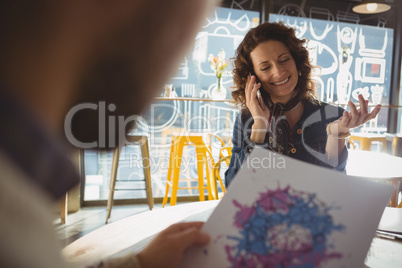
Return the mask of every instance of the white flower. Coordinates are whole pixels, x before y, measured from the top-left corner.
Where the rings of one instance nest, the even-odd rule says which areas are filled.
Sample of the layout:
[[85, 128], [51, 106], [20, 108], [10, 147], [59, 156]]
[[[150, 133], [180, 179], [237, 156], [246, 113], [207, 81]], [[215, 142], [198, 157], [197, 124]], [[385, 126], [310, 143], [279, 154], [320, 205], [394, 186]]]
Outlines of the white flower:
[[227, 65], [227, 61], [225, 59], [225, 52], [226, 51], [222, 50], [218, 53], [218, 56], [216, 57], [213, 56], [213, 54], [209, 54], [208, 60], [210, 64], [211, 69], [213, 70], [218, 78], [220, 78], [224, 72], [224, 68], [225, 69]]

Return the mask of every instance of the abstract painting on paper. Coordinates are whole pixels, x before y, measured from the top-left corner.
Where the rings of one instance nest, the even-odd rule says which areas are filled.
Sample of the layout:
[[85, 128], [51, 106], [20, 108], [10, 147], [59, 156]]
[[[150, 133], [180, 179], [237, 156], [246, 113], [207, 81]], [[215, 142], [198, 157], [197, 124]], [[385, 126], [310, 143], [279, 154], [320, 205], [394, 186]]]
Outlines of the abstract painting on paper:
[[385, 206], [392, 192], [392, 186], [377, 183], [360, 178], [347, 176], [343, 173], [305, 163], [256, 147], [244, 163], [226, 194], [202, 229], [211, 235], [211, 241], [207, 246], [194, 248], [188, 251], [181, 267], [230, 267], [234, 268], [247, 267], [362, 267], [366, 255]]
[[289, 185], [283, 188], [278, 185], [278, 189], [263, 192], [252, 206], [243, 205], [234, 199], [233, 203], [237, 210], [233, 223], [239, 232], [239, 236], [228, 236], [227, 238], [235, 241], [236, 245], [225, 247], [227, 260], [231, 263], [231, 267], [253, 267], [273, 267], [296, 266], [301, 265], [305, 266], [318, 267], [333, 258], [339, 259], [343, 257], [341, 253], [331, 250], [334, 246], [329, 240], [329, 236], [335, 231], [341, 231], [345, 229], [344, 225], [335, 225], [330, 213], [331, 207], [326, 206], [324, 202], [320, 201], [315, 194], [310, 194], [293, 190]]

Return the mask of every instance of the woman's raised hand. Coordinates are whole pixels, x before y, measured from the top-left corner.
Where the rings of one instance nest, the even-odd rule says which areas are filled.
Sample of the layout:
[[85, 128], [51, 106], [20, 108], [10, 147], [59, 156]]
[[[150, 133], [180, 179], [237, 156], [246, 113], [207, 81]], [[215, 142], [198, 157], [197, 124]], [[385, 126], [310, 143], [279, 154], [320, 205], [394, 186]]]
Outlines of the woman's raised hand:
[[330, 131], [334, 134], [342, 134], [346, 133], [350, 131], [350, 129], [358, 127], [363, 124], [370, 120], [375, 118], [381, 109], [381, 105], [376, 106], [370, 114], [368, 111], [368, 100], [365, 100], [361, 94], [358, 96], [359, 100], [360, 107], [358, 110], [355, 105], [352, 101], [349, 101], [348, 105], [350, 108], [350, 112], [345, 111], [342, 116], [338, 121], [338, 128], [335, 132], [335, 127]]
[[247, 78], [246, 88], [245, 89], [246, 105], [250, 112], [255, 122], [256, 121], [263, 121], [267, 124], [270, 113], [270, 112], [266, 106], [265, 105], [261, 95], [258, 90], [261, 88], [261, 83], [256, 83], [256, 77], [253, 75], [249, 75]]
[[270, 113], [269, 109], [265, 105], [261, 95], [259, 92], [261, 85], [260, 83], [256, 83], [256, 77], [249, 75], [247, 81], [245, 90], [246, 104], [247, 108], [249, 109], [254, 121], [252, 128], [252, 132], [250, 137], [250, 141], [258, 143], [263, 143], [265, 139], [266, 134], [269, 124], [269, 119]]

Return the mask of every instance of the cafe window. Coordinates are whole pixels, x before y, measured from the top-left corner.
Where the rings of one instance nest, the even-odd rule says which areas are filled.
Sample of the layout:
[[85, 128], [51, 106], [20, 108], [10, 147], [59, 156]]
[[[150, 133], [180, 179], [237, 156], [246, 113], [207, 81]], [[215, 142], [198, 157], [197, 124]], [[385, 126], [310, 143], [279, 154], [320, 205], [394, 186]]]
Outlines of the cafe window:
[[[322, 101], [339, 105], [347, 109], [347, 101], [358, 102], [358, 95], [361, 94], [369, 101], [369, 105], [373, 107], [378, 104], [385, 106], [389, 104], [393, 43], [393, 29], [377, 26], [379, 27], [358, 24], [360, 17], [344, 17], [342, 21], [337, 21], [330, 11], [312, 7], [309, 15], [313, 17], [317, 14], [327, 19], [322, 20], [306, 17], [295, 17], [286, 15], [270, 14], [269, 21], [273, 22], [282, 21], [287, 25], [296, 29], [297, 37], [307, 39], [309, 52], [312, 64], [318, 67], [314, 79], [316, 83], [318, 98]], [[383, 133], [387, 130], [388, 109], [382, 109], [377, 118], [368, 122], [358, 129], [358, 131], [369, 131]], [[288, 13], [297, 7], [291, 5], [283, 7], [283, 13]]]
[[[224, 51], [228, 66], [222, 76], [222, 85], [228, 89], [232, 86], [231, 63], [230, 59], [234, 57], [235, 50], [249, 29], [259, 24], [259, 12], [240, 10], [225, 8], [216, 8], [212, 15], [206, 19], [202, 28], [196, 37], [194, 47], [188, 55], [183, 59], [177, 72], [170, 82], [174, 88], [177, 95], [184, 97], [198, 97], [211, 98], [212, 90], [216, 86], [217, 80], [215, 73], [211, 68], [208, 59], [210, 54], [217, 56], [219, 52]], [[225, 97], [230, 98], [230, 91], [227, 89]]]
[[[231, 63], [230, 59], [234, 57], [235, 50], [249, 29], [259, 24], [260, 13], [255, 11], [241, 10], [241, 3], [231, 8], [218, 8], [205, 20], [204, 24], [195, 39], [194, 47], [187, 56], [182, 59], [177, 72], [166, 84], [161, 90], [160, 98], [155, 100], [148, 110], [138, 118], [137, 128], [133, 130], [133, 134], [147, 135], [149, 139], [150, 160], [153, 198], [162, 198], [165, 193], [167, 170], [170, 154], [170, 142], [171, 136], [174, 132], [213, 133], [221, 137], [230, 136], [237, 110], [233, 103], [208, 101], [212, 99], [212, 92], [217, 85], [217, 78], [208, 61], [209, 54], [216, 56], [223, 50], [228, 64], [222, 76], [221, 85], [227, 90], [224, 99], [230, 99], [230, 90], [232, 86]], [[84, 201], [104, 200], [108, 198], [112, 157], [112, 152], [103, 152], [86, 150], [84, 154], [85, 183], [84, 190]], [[114, 193], [114, 199], [132, 199], [145, 198], [145, 191], [133, 191], [124, 189], [144, 188], [144, 182], [140, 181], [143, 177], [143, 172], [141, 164], [142, 158], [139, 145], [124, 146], [121, 153], [117, 178], [125, 182], [117, 182], [116, 188], [122, 189]], [[197, 178], [194, 149], [189, 146], [188, 150], [183, 154], [182, 170], [182, 177]], [[178, 196], [198, 196], [198, 190], [179, 190]], [[166, 90], [169, 90], [169, 98], [182, 97], [195, 100], [166, 100]]]

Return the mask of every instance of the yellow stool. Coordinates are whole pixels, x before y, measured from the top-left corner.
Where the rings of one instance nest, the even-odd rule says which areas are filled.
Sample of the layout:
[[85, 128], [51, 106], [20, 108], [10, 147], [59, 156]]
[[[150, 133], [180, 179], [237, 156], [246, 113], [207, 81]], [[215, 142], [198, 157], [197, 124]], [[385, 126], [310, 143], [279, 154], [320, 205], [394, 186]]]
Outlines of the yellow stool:
[[[123, 145], [134, 144], [139, 144], [141, 148], [141, 152], [143, 161], [143, 169], [144, 173], [145, 189], [147, 197], [148, 205], [151, 211], [154, 204], [152, 193], [151, 178], [150, 172], [149, 153], [148, 140], [147, 136], [143, 136], [139, 135], [138, 136], [130, 135], [125, 137], [128, 144]], [[113, 204], [113, 200], [115, 188], [117, 173], [121, 147], [116, 147], [113, 154], [113, 155], [110, 184], [109, 197], [107, 204], [107, 209], [106, 224], [110, 217], [111, 211]], [[138, 190], [137, 188], [133, 190]]]
[[[213, 198], [209, 173], [209, 168], [207, 162], [207, 148], [203, 140], [203, 135], [172, 135], [172, 141], [171, 145], [170, 156], [167, 179], [166, 186], [166, 190], [165, 195], [163, 201], [163, 208], [168, 200], [169, 188], [172, 187], [172, 191], [170, 199], [170, 205], [173, 206], [176, 204], [177, 198], [177, 193], [178, 189], [199, 189], [199, 200], [204, 201], [205, 199], [204, 190], [207, 189], [208, 193], [208, 199], [212, 200]], [[179, 187], [178, 185], [183, 151], [183, 147], [189, 145], [195, 146], [197, 162], [197, 167], [198, 179], [182, 179], [182, 181], [191, 181], [198, 180], [198, 187]], [[206, 165], [206, 171], [207, 187], [204, 186], [204, 177], [203, 172], [204, 162]]]
[[353, 133], [349, 138], [350, 140], [359, 142], [361, 150], [363, 150], [370, 151], [372, 142], [381, 142], [383, 151], [386, 151], [386, 139], [385, 135], [369, 133]]

